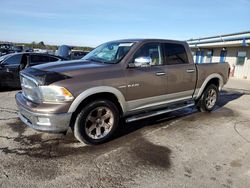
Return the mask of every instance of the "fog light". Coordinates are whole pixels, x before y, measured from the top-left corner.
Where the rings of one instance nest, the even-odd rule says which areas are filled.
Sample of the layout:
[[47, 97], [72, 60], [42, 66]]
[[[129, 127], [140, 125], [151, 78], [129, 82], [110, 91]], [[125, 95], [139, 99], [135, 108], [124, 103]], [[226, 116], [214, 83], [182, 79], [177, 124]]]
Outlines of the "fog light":
[[37, 124], [40, 125], [50, 126], [51, 125], [50, 120], [49, 118], [41, 117], [37, 117], [38, 121]]

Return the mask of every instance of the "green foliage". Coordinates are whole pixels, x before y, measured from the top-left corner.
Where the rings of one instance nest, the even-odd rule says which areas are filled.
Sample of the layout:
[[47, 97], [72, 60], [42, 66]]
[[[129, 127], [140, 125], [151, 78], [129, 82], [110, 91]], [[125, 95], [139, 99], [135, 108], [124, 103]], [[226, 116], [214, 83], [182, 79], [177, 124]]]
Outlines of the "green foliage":
[[86, 51], [90, 51], [94, 49], [90, 47], [86, 47], [74, 46], [74, 48], [72, 49]]
[[[14, 43], [14, 45], [18, 45], [19, 47], [19, 45], [34, 49], [35, 48], [43, 49], [52, 50], [54, 51], [58, 49], [59, 46], [57, 45], [47, 45], [42, 41], [41, 41], [38, 43], [37, 43], [34, 41], [30, 43]], [[74, 47], [73, 49], [77, 50], [90, 51], [94, 48], [83, 46], [72, 46]]]

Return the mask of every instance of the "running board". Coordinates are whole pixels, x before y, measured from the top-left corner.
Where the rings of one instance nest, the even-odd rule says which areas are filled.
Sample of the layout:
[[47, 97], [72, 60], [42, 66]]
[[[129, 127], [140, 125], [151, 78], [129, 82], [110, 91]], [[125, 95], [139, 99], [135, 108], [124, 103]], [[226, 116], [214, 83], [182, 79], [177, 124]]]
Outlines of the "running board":
[[159, 115], [174, 111], [182, 109], [189, 107], [191, 107], [195, 105], [195, 103], [190, 103], [183, 106], [181, 106], [174, 108], [169, 108], [156, 111], [154, 111], [146, 113], [133, 116], [127, 118], [126, 121], [128, 123], [144, 119]]

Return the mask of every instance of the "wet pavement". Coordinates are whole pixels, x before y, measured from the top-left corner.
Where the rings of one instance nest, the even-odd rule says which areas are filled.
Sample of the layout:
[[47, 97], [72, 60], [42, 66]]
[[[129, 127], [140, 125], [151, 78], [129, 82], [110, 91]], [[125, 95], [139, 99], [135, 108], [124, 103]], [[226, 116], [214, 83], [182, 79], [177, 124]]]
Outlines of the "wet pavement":
[[14, 97], [16, 91], [0, 91], [0, 187], [160, 187], [243, 187], [250, 188], [250, 92], [238, 90], [229, 89], [221, 93], [220, 101], [215, 111], [211, 113], [199, 113], [195, 108], [191, 108], [128, 124], [122, 125], [115, 139], [107, 143], [96, 146], [88, 146], [78, 143], [70, 130], [66, 135], [59, 135], [37, 132], [27, 127], [18, 120]]

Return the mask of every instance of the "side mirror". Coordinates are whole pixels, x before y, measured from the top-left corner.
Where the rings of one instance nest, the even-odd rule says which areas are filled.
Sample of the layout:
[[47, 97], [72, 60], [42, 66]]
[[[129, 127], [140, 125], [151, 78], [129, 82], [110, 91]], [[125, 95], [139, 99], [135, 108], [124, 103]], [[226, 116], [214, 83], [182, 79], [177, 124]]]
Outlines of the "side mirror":
[[137, 67], [146, 67], [151, 66], [152, 60], [150, 57], [145, 57], [141, 56], [143, 57], [139, 57], [134, 60], [134, 63], [130, 63], [129, 66], [130, 68]]

